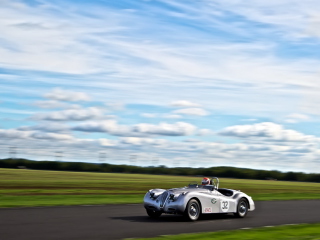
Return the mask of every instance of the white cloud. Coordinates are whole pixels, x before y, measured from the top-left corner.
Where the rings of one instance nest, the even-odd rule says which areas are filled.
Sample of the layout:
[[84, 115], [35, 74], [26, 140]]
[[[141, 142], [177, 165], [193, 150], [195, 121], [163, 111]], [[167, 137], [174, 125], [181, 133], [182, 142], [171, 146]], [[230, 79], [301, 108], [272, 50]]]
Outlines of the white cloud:
[[90, 98], [86, 93], [82, 92], [77, 92], [64, 90], [59, 88], [56, 88], [52, 90], [54, 91], [48, 93], [43, 96], [46, 98], [48, 98], [53, 100], [62, 101], [69, 101], [73, 102], [82, 101], [89, 101], [90, 99]]
[[112, 135], [121, 136], [125, 136], [125, 135], [130, 133], [130, 127], [124, 125], [120, 125], [114, 120], [107, 120], [105, 121], [95, 121], [85, 122], [75, 126], [71, 128], [71, 129], [75, 131], [92, 132], [104, 132], [108, 133]]
[[71, 109], [53, 112], [35, 114], [32, 118], [32, 119], [37, 120], [60, 121], [81, 121], [93, 119], [101, 118], [105, 115], [103, 115], [104, 111], [101, 109], [94, 107], [88, 107], [90, 108], [78, 109]]
[[40, 108], [47, 109], [62, 108], [66, 106], [66, 104], [58, 101], [52, 100], [47, 100], [49, 101], [45, 100], [47, 101], [37, 101], [33, 104], [36, 106]]
[[184, 100], [180, 100], [178, 101], [174, 101], [170, 103], [170, 106], [177, 107], [202, 107], [200, 106], [202, 105], [198, 104], [188, 101]]
[[311, 135], [306, 135], [297, 131], [284, 129], [281, 125], [269, 122], [262, 122], [264, 123], [259, 123], [251, 125], [237, 125], [225, 128], [219, 134], [224, 136], [228, 136], [242, 138], [246, 139], [247, 138], [259, 139], [260, 138], [266, 141], [273, 141], [296, 142], [310, 142], [317, 141], [317, 138]]
[[49, 132], [68, 132], [70, 128], [69, 126], [64, 124], [53, 122], [47, 122], [45, 123], [40, 123], [39, 125], [31, 126], [22, 126], [17, 128], [17, 130], [22, 131], [32, 131]]
[[320, 38], [320, 19], [318, 14], [312, 14], [314, 15], [310, 15], [307, 19], [307, 23], [310, 23], [306, 26], [306, 30], [305, 32], [307, 35], [316, 37]]
[[126, 138], [121, 138], [121, 143], [135, 145], [144, 145], [149, 144], [147, 145], [161, 146], [168, 143], [166, 140], [162, 139], [143, 138], [131, 137], [124, 137]]
[[192, 135], [197, 129], [197, 127], [191, 124], [183, 122], [176, 122], [178, 123], [171, 124], [165, 123], [161, 123], [158, 125], [149, 124], [143, 123], [134, 125], [132, 130], [135, 132], [147, 134], [175, 136], [179, 136]]
[[201, 116], [205, 116], [209, 115], [209, 112], [203, 109], [199, 108], [187, 108], [183, 109], [179, 109], [172, 112], [175, 114], [181, 114], [188, 115]]
[[0, 137], [6, 139], [31, 139], [56, 140], [58, 141], [63, 140], [61, 141], [68, 140], [73, 140], [74, 138], [70, 135], [66, 134], [50, 133], [41, 132], [35, 131], [22, 131], [14, 129], [0, 129]]
[[213, 132], [209, 129], [201, 129], [198, 131], [198, 135], [201, 136], [209, 135]]
[[112, 146], [116, 146], [117, 142], [118, 141], [109, 140], [111, 139], [102, 139], [102, 138], [98, 140], [101, 146], [109, 146], [107, 147]]
[[54, 140], [59, 140], [57, 141], [64, 140], [72, 140], [74, 139], [73, 136], [66, 134], [49, 133], [39, 132], [35, 132], [31, 134], [30, 133], [30, 137], [36, 139]]
[[142, 117], [151, 118], [155, 118], [159, 115], [158, 114], [154, 113], [142, 113], [141, 115]]
[[89, 122], [83, 123], [76, 126], [72, 127], [72, 130], [78, 131], [93, 132], [105, 132], [117, 136], [127, 136], [144, 137], [152, 135], [177, 136], [182, 136], [191, 135], [195, 133], [197, 129], [197, 127], [191, 124], [183, 122], [179, 122], [172, 124], [165, 123], [161, 123], [157, 125], [152, 124], [142, 123], [131, 126], [123, 125], [119, 125], [115, 120], [108, 120], [110, 121]]
[[259, 120], [254, 118], [251, 118], [247, 119], [241, 119], [241, 121], [248, 121], [251, 122]]
[[311, 119], [310, 118], [308, 115], [295, 113], [293, 114], [291, 114], [287, 116], [286, 117], [285, 121], [289, 123], [295, 123], [303, 121], [307, 121]]
[[0, 137], [4, 139], [9, 138], [20, 139], [24, 139], [29, 138], [27, 137], [31, 134], [30, 133], [22, 131], [21, 131], [14, 129], [0, 129]]

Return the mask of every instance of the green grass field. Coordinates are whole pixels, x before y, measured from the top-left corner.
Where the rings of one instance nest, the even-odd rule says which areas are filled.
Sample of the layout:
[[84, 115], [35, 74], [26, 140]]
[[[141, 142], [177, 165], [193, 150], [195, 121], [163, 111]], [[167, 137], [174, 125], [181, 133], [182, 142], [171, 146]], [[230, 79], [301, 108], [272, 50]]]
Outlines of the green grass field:
[[[141, 203], [147, 190], [154, 188], [169, 188], [186, 186], [189, 183], [194, 181], [201, 182], [201, 177], [174, 176], [131, 174], [99, 173], [52, 171], [22, 170], [13, 169], [0, 169], [0, 207], [48, 206], [61, 205], [105, 204], [122, 203]], [[248, 180], [232, 179], [220, 179], [220, 187], [226, 188], [239, 189], [252, 196], [254, 200], [279, 200], [302, 199], [320, 199], [320, 183], [291, 182], [277, 181]]]
[[[193, 239], [202, 240], [210, 240], [214, 239], [225, 240], [239, 239], [244, 240], [264, 240], [268, 239], [277, 240], [320, 240], [320, 224], [301, 224], [299, 225], [284, 226], [272, 227], [267, 227], [252, 229], [243, 230], [223, 231], [206, 233], [190, 234], [182, 234], [176, 235], [164, 236], [153, 238], [143, 238], [146, 240], [181, 240], [179, 239], [188, 240], [195, 240]], [[144, 240], [142, 239], [135, 239], [138, 240]]]

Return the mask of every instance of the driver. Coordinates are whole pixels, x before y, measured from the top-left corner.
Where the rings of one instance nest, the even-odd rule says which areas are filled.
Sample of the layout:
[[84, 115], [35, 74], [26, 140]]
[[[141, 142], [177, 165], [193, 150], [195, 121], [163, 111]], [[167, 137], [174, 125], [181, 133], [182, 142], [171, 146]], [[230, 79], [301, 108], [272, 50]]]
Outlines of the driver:
[[202, 185], [207, 186], [205, 185], [210, 185], [211, 182], [209, 178], [205, 177], [202, 179]]

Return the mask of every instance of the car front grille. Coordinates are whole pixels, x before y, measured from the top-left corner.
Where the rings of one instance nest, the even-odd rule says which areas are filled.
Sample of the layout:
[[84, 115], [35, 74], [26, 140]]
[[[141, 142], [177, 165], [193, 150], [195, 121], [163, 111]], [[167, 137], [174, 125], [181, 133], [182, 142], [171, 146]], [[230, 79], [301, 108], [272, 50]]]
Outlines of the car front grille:
[[165, 193], [164, 191], [160, 197], [160, 207], [162, 208], [163, 207], [168, 196], [168, 192], [166, 190]]

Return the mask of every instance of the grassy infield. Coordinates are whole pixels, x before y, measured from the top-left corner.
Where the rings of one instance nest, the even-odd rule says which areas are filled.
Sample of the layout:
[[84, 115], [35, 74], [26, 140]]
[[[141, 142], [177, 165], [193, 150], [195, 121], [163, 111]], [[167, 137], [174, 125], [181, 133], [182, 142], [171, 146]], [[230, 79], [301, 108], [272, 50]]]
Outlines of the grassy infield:
[[[144, 195], [146, 191], [152, 188], [170, 188], [184, 186], [193, 181], [200, 181], [201, 177], [161, 176], [134, 174], [91, 173], [43, 171], [4, 169], [0, 169], [0, 207], [17, 207], [40, 206], [69, 205], [94, 204], [131, 203], [141, 203]], [[260, 200], [320, 199], [320, 183], [308, 183], [273, 181], [245, 180], [233, 179], [220, 179], [220, 186], [226, 188], [239, 189], [252, 196], [255, 201]], [[315, 225], [303, 225], [299, 227], [300, 231], [294, 231], [305, 234], [289, 239], [320, 239], [320, 224]], [[274, 237], [279, 236], [283, 239], [284, 235], [279, 233], [274, 236], [266, 237], [266, 234], [272, 234], [269, 228], [265, 234], [265, 229], [258, 230], [242, 231], [236, 234], [248, 234], [252, 237], [247, 239], [261, 239], [257, 235], [265, 237], [262, 239], [281, 239]], [[212, 238], [227, 239], [233, 239], [227, 237], [227, 233], [221, 232], [210, 234], [210, 237], [207, 233], [201, 234], [204, 239]], [[286, 227], [280, 227], [278, 231], [283, 231], [288, 232], [288, 228], [293, 228], [288, 226]], [[177, 238], [169, 238], [172, 239], [188, 239], [186, 235], [182, 236], [178, 235]], [[318, 233], [317, 238], [313, 237], [312, 232], [315, 228]], [[192, 239], [199, 239], [200, 236], [188, 235]], [[308, 233], [309, 238], [302, 238], [302, 236], [308, 236], [304, 233]], [[241, 237], [237, 239], [244, 239]]]
[[264, 239], [273, 240], [320, 240], [320, 224], [300, 224], [302, 225], [287, 226], [271, 227], [273, 228], [266, 227], [247, 230], [242, 230], [224, 231], [207, 233], [191, 234], [184, 234], [152, 238], [152, 240], [211, 240], [215, 239], [220, 240], [229, 240], [233, 239], [242, 240], [266, 240]]

